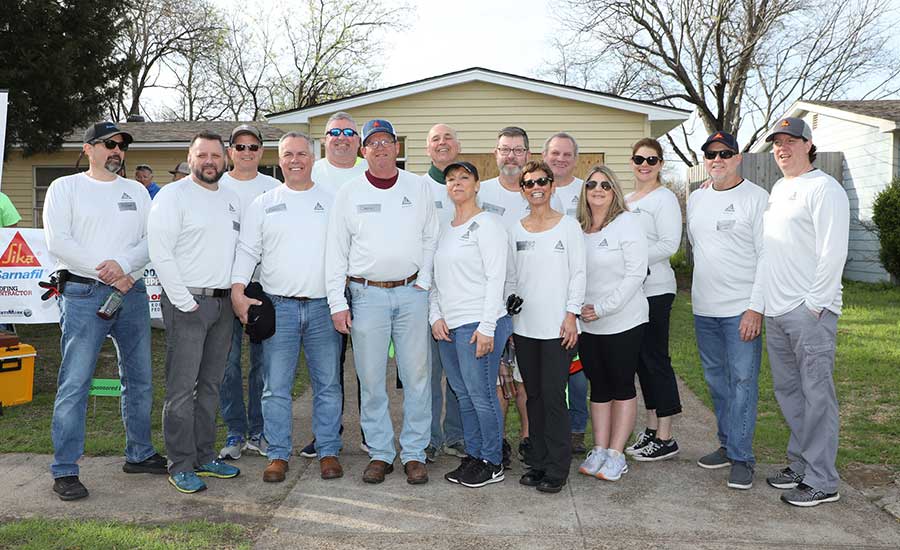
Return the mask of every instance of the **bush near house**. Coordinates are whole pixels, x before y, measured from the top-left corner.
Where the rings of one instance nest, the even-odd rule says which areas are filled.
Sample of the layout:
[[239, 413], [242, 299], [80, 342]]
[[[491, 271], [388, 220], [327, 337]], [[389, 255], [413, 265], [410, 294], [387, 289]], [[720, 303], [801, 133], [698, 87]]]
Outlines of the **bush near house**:
[[900, 178], [896, 178], [876, 196], [873, 206], [873, 213], [872, 220], [878, 230], [880, 245], [880, 260], [886, 270], [896, 279], [900, 279]]

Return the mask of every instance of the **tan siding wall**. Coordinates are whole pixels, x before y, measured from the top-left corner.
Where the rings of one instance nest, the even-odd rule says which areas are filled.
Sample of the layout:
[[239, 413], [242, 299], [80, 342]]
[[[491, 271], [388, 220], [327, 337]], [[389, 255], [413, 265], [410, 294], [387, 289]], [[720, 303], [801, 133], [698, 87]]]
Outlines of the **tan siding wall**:
[[[543, 142], [549, 135], [562, 130], [571, 133], [578, 140], [581, 151], [604, 154], [609, 165], [621, 176], [626, 187], [632, 187], [629, 159], [633, 142], [648, 134], [651, 125], [643, 115], [481, 82], [473, 82], [363, 106], [349, 111], [360, 125], [372, 118], [386, 118], [393, 123], [398, 134], [407, 138], [407, 170], [418, 173], [426, 172], [430, 162], [425, 152], [425, 143], [428, 130], [436, 123], [442, 122], [450, 125], [458, 131], [464, 153], [490, 153], [496, 145], [496, 132], [504, 126], [517, 125], [525, 128], [529, 135], [532, 151], [540, 152]], [[322, 136], [329, 115], [311, 118], [309, 125], [314, 137]]]

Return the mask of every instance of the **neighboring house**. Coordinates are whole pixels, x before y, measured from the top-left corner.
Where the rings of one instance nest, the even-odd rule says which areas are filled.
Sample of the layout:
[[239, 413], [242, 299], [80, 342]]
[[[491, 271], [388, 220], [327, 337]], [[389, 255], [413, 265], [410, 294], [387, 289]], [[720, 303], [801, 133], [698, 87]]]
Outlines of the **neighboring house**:
[[[12, 144], [4, 166], [0, 187], [11, 199], [22, 216], [19, 227], [41, 227], [42, 206], [47, 189], [54, 179], [77, 171], [75, 165], [82, 148], [83, 129], [78, 129], [66, 138], [60, 151], [50, 154], [40, 154], [24, 157], [21, 150]], [[207, 129], [221, 134], [227, 143], [231, 130], [243, 122], [227, 121], [199, 121], [195, 122], [135, 122], [118, 124], [121, 130], [131, 133], [135, 140], [126, 155], [126, 177], [133, 178], [135, 166], [148, 163], [154, 170], [154, 181], [162, 187], [173, 179], [169, 172], [180, 162], [185, 160], [190, 139], [200, 130]], [[271, 175], [275, 173], [277, 162], [277, 142], [284, 131], [268, 124], [251, 122], [259, 127], [263, 134], [266, 151], [261, 164], [261, 170]], [[87, 161], [82, 159], [79, 170], [87, 170]]]
[[[871, 225], [872, 207], [875, 197], [895, 178], [900, 177], [900, 100], [869, 100], [865, 101], [797, 101], [785, 115], [803, 118], [812, 127], [814, 144], [820, 152], [843, 152], [843, 185], [847, 191], [850, 202], [851, 218], [849, 252], [844, 274], [847, 279], [872, 282], [890, 281], [891, 277], [882, 267], [878, 258], [880, 246], [877, 236], [865, 227]], [[751, 146], [751, 152], [771, 152], [771, 144], [761, 139]]]
[[627, 188], [633, 186], [629, 161], [632, 143], [645, 136], [658, 137], [681, 124], [690, 115], [689, 111], [480, 68], [472, 68], [364, 93], [317, 105], [268, 115], [267, 120], [281, 128], [305, 131], [318, 140], [317, 155], [322, 156], [321, 143], [328, 117], [336, 111], [346, 111], [354, 117], [360, 127], [367, 119], [384, 118], [392, 122], [402, 142], [398, 164], [414, 173], [425, 173], [430, 163], [425, 151], [427, 131], [436, 123], [446, 123], [457, 129], [463, 152], [462, 157], [476, 165], [483, 180], [497, 175], [493, 154], [498, 130], [505, 126], [521, 126], [528, 132], [532, 152], [539, 156], [544, 140], [554, 132], [565, 131], [575, 136], [580, 145], [580, 159], [576, 175], [582, 178], [593, 163], [604, 162], [617, 171]]

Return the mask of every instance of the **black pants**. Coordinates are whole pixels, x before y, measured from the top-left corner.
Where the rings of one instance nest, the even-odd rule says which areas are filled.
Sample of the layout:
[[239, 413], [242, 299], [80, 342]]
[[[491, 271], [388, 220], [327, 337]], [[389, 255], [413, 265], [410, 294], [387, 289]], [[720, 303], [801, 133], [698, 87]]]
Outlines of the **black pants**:
[[668, 417], [682, 412], [676, 379], [669, 354], [669, 330], [671, 309], [675, 297], [674, 293], [648, 297], [649, 307], [649, 322], [645, 328], [637, 372], [645, 405], [648, 410], [655, 410], [658, 418]]
[[517, 362], [522, 375], [527, 397], [527, 412], [529, 420], [529, 435], [532, 446], [529, 456], [529, 462], [532, 468], [543, 471], [549, 477], [563, 480], [567, 479], [571, 458], [570, 423], [565, 394], [569, 375], [569, 353], [562, 347], [560, 338], [545, 340], [530, 338], [513, 334]]
[[604, 335], [599, 335], [583, 332], [579, 338], [579, 349], [584, 371], [590, 382], [590, 402], [595, 403], [607, 403], [613, 400], [626, 401], [636, 397], [634, 380], [639, 359], [645, 323], [619, 333]]

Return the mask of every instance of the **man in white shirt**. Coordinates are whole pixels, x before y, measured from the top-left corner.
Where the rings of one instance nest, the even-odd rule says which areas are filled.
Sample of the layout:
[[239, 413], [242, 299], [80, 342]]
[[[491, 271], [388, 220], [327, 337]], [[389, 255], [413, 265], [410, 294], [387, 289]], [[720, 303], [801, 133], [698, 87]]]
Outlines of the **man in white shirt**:
[[241, 233], [232, 276], [232, 304], [240, 321], [246, 323], [249, 305], [260, 302], [246, 298], [244, 291], [258, 263], [260, 282], [275, 308], [275, 334], [262, 342], [265, 389], [262, 395], [262, 413], [266, 428], [269, 464], [263, 474], [263, 481], [284, 482], [292, 449], [292, 392], [300, 350], [302, 345], [313, 388], [313, 426], [322, 479], [333, 479], [343, 476], [343, 471], [337, 458], [340, 451], [341, 390], [339, 381], [340, 335], [332, 324], [325, 291], [325, 250], [328, 219], [334, 196], [309, 178], [314, 160], [312, 140], [305, 134], [291, 131], [279, 140], [279, 163], [286, 182], [254, 200], [243, 217]]
[[[146, 226], [151, 200], [141, 184], [117, 176], [133, 137], [109, 121], [90, 125], [84, 135], [82, 154], [89, 159], [89, 171], [56, 179], [49, 187], [43, 209], [43, 221], [48, 249], [57, 258], [60, 281], [61, 364], [51, 427], [54, 457], [50, 470], [54, 479], [53, 490], [60, 499], [68, 501], [88, 497], [88, 491], [80, 481], [78, 461], [83, 454], [88, 391], [99, 353], [107, 335], [112, 337], [118, 354], [122, 391], [122, 413], [126, 435], [124, 472], [165, 474], [165, 459], [155, 452], [151, 438], [152, 383], [150, 317], [142, 272], [148, 261]], [[110, 299], [121, 303], [107, 320], [98, 316], [98, 311], [110, 305]]]
[[[242, 347], [244, 330], [241, 321], [234, 318], [231, 346], [220, 391], [220, 413], [227, 429], [225, 446], [219, 452], [219, 458], [238, 459], [245, 448], [266, 456], [267, 441], [265, 436], [261, 400], [263, 388], [262, 349], [261, 344], [251, 342], [249, 346], [250, 363], [246, 409], [243, 394], [243, 378], [241, 364]], [[223, 175], [219, 182], [220, 186], [233, 192], [239, 197], [242, 216], [246, 213], [251, 203], [260, 195], [279, 186], [279, 181], [258, 171], [264, 150], [261, 132], [254, 126], [243, 124], [233, 128], [229, 141], [228, 154], [233, 168]]]
[[841, 276], [847, 255], [849, 234], [849, 203], [846, 192], [834, 178], [813, 167], [816, 151], [809, 126], [802, 119], [789, 117], [779, 121], [766, 139], [771, 142], [775, 160], [784, 176], [773, 185], [764, 219], [764, 261], [763, 276], [767, 346], [775, 394], [791, 433], [787, 450], [790, 465], [766, 480], [772, 487], [789, 490], [780, 496], [783, 501], [793, 505], [806, 507], [839, 500], [839, 476], [836, 467], [839, 430], [839, 412], [833, 379], [837, 324], [842, 305]]
[[166, 331], [166, 393], [163, 414], [163, 427], [169, 463], [169, 482], [181, 493], [194, 493], [205, 489], [206, 485], [198, 476], [229, 478], [237, 476], [241, 470], [218, 460], [214, 449], [216, 430], [216, 407], [231, 340], [234, 317], [230, 300], [231, 271], [240, 228], [240, 201], [236, 193], [217, 185], [225, 170], [225, 146], [219, 134], [203, 131], [192, 139], [188, 154], [191, 176], [166, 185], [156, 196], [149, 216], [148, 231], [149, 252], [163, 290], [161, 305]]
[[[431, 337], [430, 358], [432, 370], [431, 376], [432, 408], [431, 441], [426, 449], [427, 460], [432, 462], [439, 451], [462, 458], [466, 455], [458, 402], [454, 393], [449, 384], [444, 383], [445, 377], [436, 341]], [[448, 196], [443, 170], [456, 161], [461, 149], [456, 130], [448, 125], [439, 123], [431, 128], [426, 139], [426, 152], [432, 161], [428, 171], [423, 177], [431, 188], [439, 224], [442, 229], [452, 220], [456, 209]]]
[[687, 228], [694, 255], [692, 302], [698, 351], [717, 419], [719, 448], [699, 459], [698, 466], [709, 469], [731, 467], [727, 484], [730, 488], [747, 490], [752, 487], [755, 462], [752, 445], [756, 421], [759, 373], [762, 348], [761, 327], [764, 308], [760, 270], [763, 247], [763, 216], [769, 196], [765, 190], [740, 176], [739, 170], [742, 157], [736, 138], [727, 132], [717, 132], [709, 136], [702, 148], [706, 170], [712, 185], [690, 193], [687, 209]]
[[[355, 364], [361, 388], [361, 424], [365, 434], [371, 460], [363, 475], [364, 483], [381, 483], [392, 470], [396, 453], [385, 385], [387, 353], [392, 339], [396, 350], [398, 372], [404, 388], [404, 417], [400, 438], [402, 462], [410, 485], [428, 482], [425, 452], [428, 443], [431, 419], [430, 370], [428, 363], [428, 299], [438, 228], [432, 194], [423, 179], [396, 167], [399, 145], [392, 125], [386, 120], [375, 119], [366, 123], [363, 132], [363, 148], [369, 167], [365, 174], [345, 184], [337, 193], [329, 223], [326, 257], [326, 287], [334, 326], [338, 331], [352, 336]], [[348, 304], [344, 289], [349, 287], [352, 304]]]

